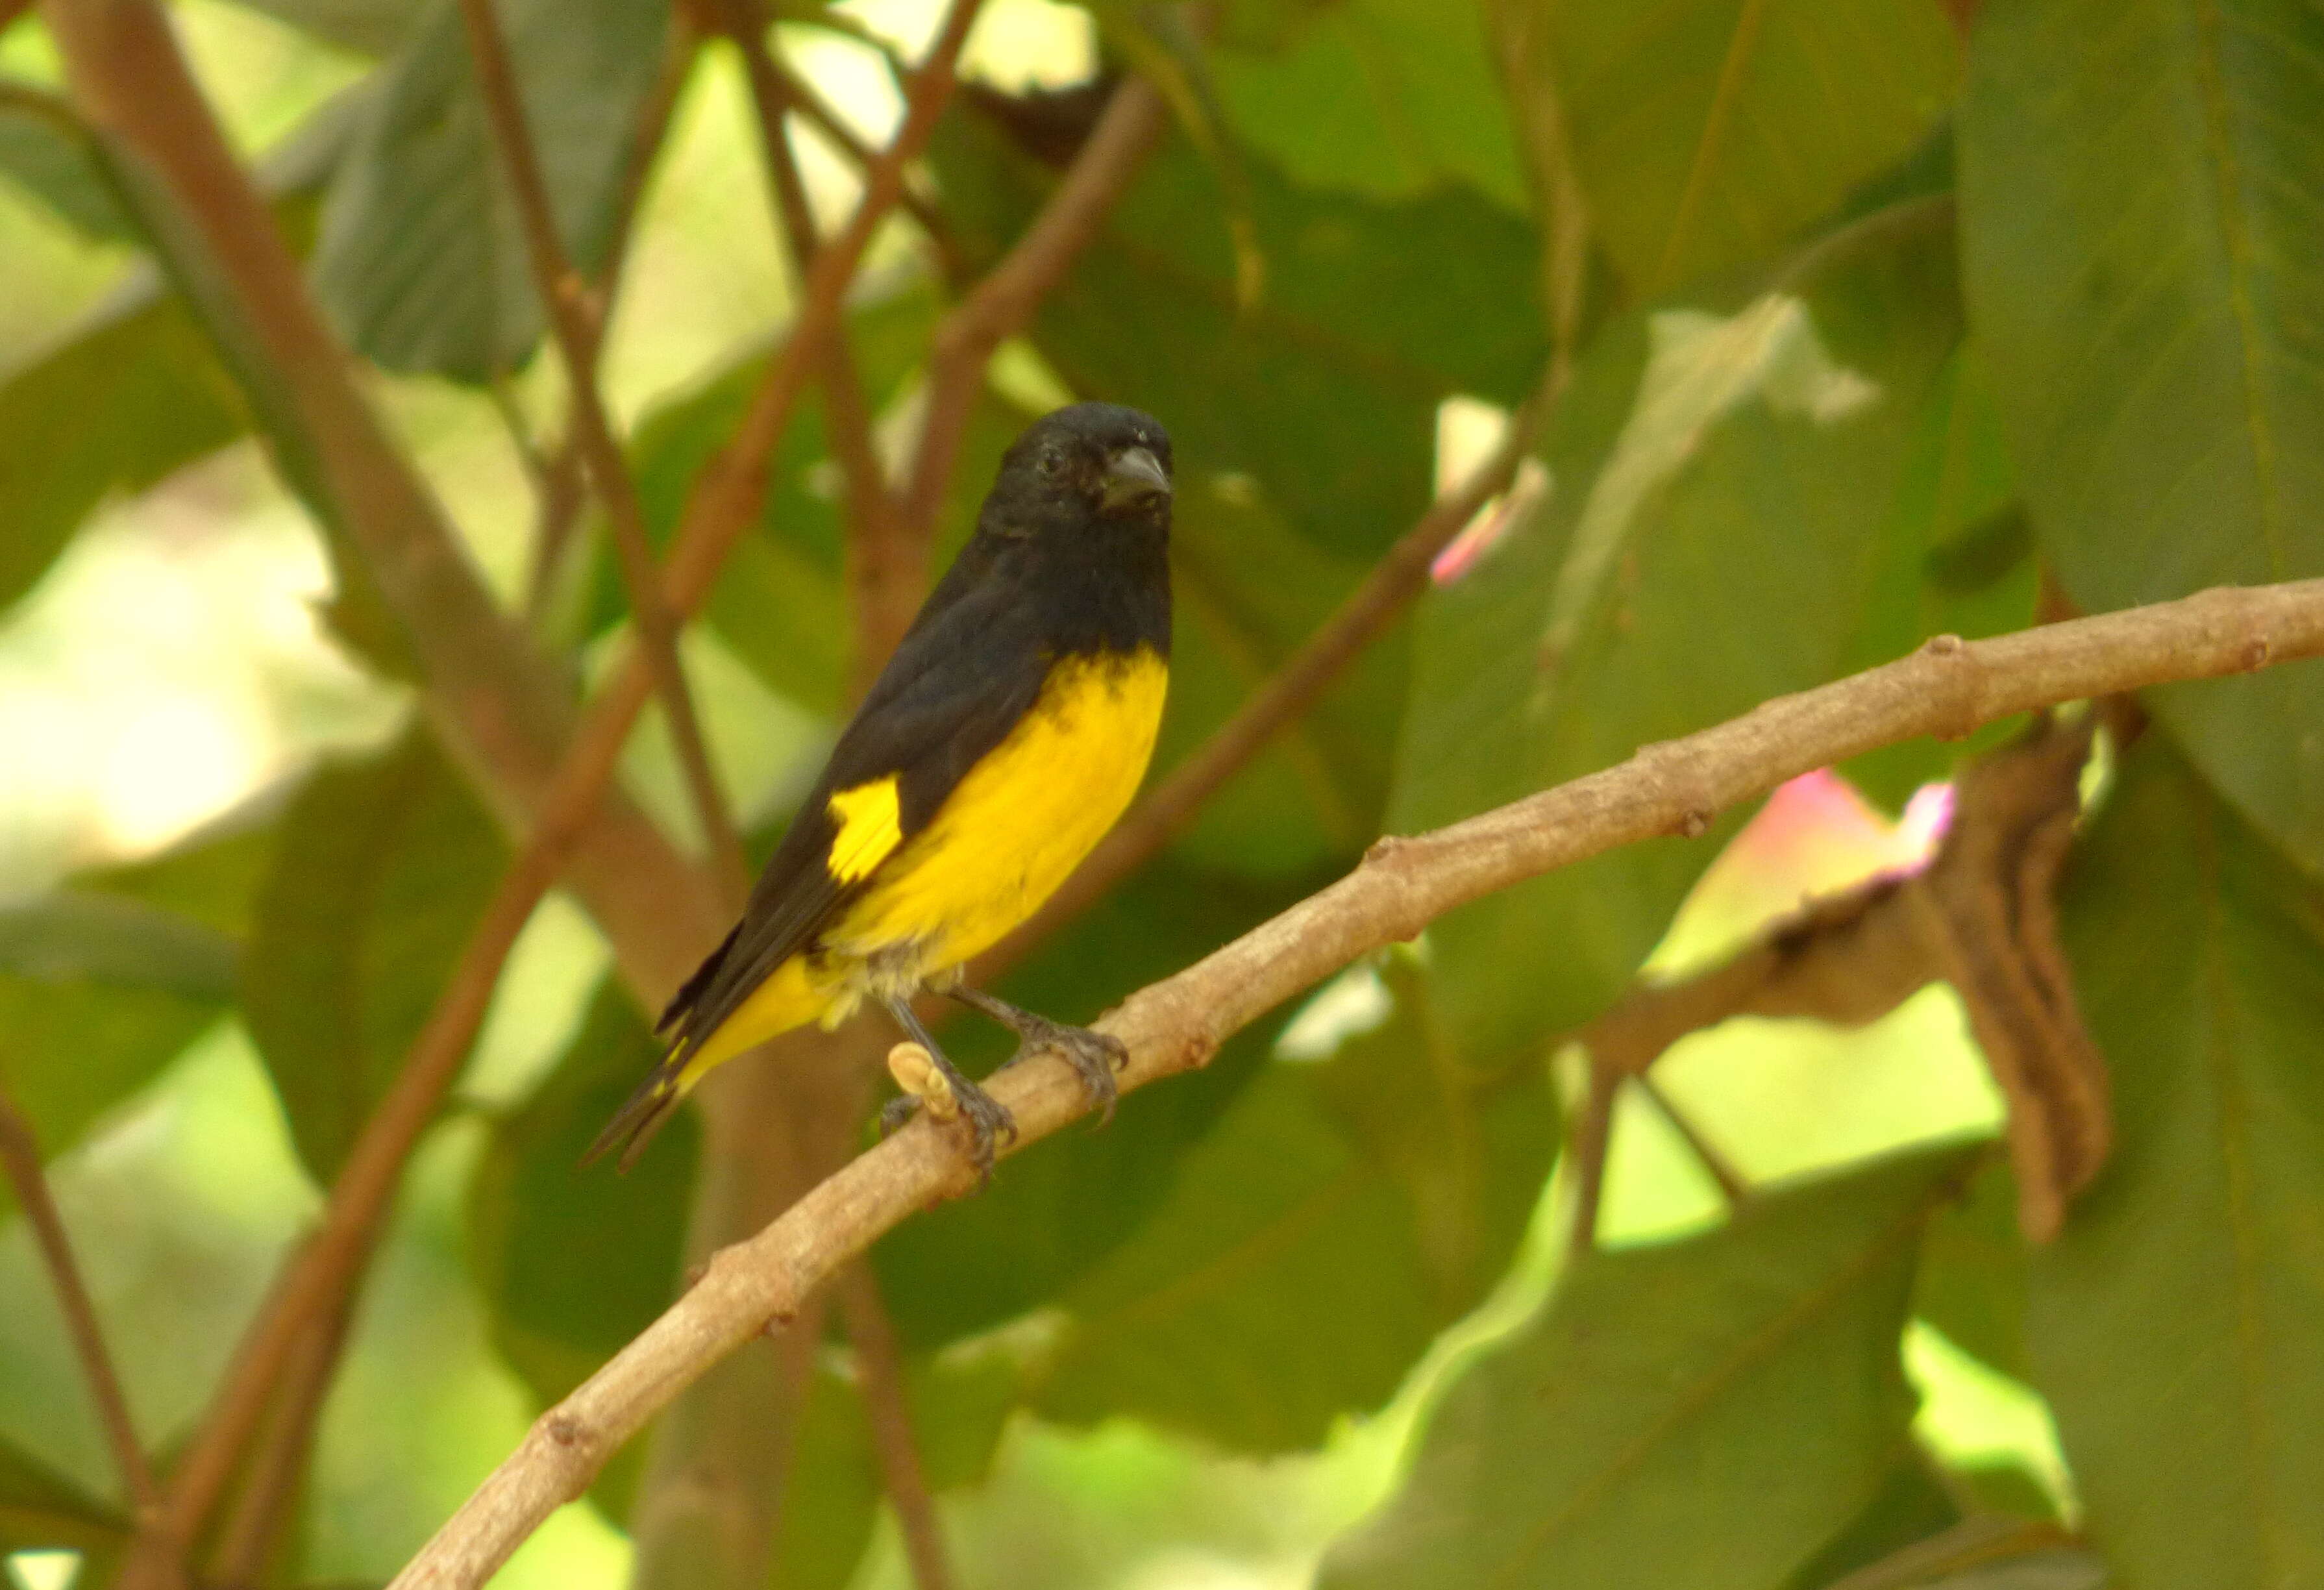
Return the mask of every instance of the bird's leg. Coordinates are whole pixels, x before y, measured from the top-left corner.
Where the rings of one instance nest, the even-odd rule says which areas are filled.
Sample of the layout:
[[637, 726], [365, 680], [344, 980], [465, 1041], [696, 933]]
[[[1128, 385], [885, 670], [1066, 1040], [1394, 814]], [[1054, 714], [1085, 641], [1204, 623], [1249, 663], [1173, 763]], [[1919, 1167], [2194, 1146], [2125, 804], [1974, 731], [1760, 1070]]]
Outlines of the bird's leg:
[[961, 983], [944, 990], [951, 997], [1010, 1029], [1019, 1040], [1019, 1050], [1005, 1065], [1012, 1065], [1033, 1053], [1054, 1049], [1073, 1065], [1092, 1101], [1102, 1106], [1102, 1119], [1110, 1122], [1119, 1091], [1114, 1073], [1128, 1063], [1128, 1049], [1119, 1040], [1090, 1030], [1064, 1023], [1022, 1009]]
[[[887, 997], [882, 1002], [891, 1016], [926, 1052], [953, 1094], [973, 1136], [972, 1157], [980, 1171], [989, 1176], [998, 1137], [1014, 1141], [1019, 1132], [1012, 1114], [964, 1076], [954, 1064], [902, 998]], [[918, 1106], [918, 1101], [908, 1094], [892, 1101], [881, 1111], [881, 1124], [883, 1134], [903, 1124]]]

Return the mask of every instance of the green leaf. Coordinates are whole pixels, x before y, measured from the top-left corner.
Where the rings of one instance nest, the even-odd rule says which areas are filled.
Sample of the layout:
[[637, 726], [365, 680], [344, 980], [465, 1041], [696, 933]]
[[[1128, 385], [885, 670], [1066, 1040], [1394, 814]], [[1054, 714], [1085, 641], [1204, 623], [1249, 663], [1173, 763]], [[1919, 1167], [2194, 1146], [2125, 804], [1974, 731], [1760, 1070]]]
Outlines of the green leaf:
[[[143, 863], [77, 876], [69, 889], [0, 911], [0, 1075], [31, 1122], [43, 1157], [52, 1158], [73, 1147], [99, 1118], [149, 1081], [228, 1006], [235, 991], [235, 966], [248, 901], [272, 836], [253, 812]], [[0, 1187], [0, 1210], [12, 1206], [9, 1193]]]
[[1752, 1590], [1780, 1585], [1876, 1497], [1906, 1445], [1913, 1402], [1897, 1355], [1917, 1244], [1927, 1217], [1967, 1168], [1962, 1151], [1924, 1151], [1755, 1198], [1725, 1227], [1684, 1243], [1587, 1255], [1566, 1271], [1542, 1315], [1473, 1364], [1431, 1417], [1407, 1483], [1387, 1512], [1332, 1551], [1318, 1583], [1325, 1590], [1422, 1585], [1684, 1585], [1691, 1590]]
[[[1561, 4], [1554, 0], [1501, 0], [1516, 94], [1558, 107], [1591, 226], [1633, 303], [1654, 299], [1691, 282], [1767, 255], [1918, 142], [1949, 105], [1957, 71], [1957, 41], [1940, 7], [1920, 0], [1683, 0], [1653, 7]], [[1554, 192], [1557, 173], [1542, 173], [1538, 185]]]
[[[1265, 1063], [1275, 1023], [1249, 1027], [1201, 1072], [1123, 1098], [1114, 1121], [1102, 1128], [1076, 1128], [1003, 1165], [982, 1194], [925, 1211], [881, 1238], [872, 1253], [891, 1314], [907, 1346], [922, 1351], [982, 1332], [1049, 1302], [1139, 1228], [1168, 1198], [1190, 1144], [1202, 1140]], [[1192, 869], [1167, 856], [1143, 870], [1053, 938], [995, 990], [1014, 1003], [1059, 1019], [1084, 1023], [1136, 989], [1187, 964], [1313, 890], [1313, 877], [1260, 884]], [[991, 1023], [968, 1017], [939, 1031], [948, 1051], [974, 1075], [1007, 1056], [1010, 1040]]]
[[[581, 1155], [662, 1052], [624, 991], [610, 981], [596, 994], [583, 1025], [549, 1080], [521, 1109], [496, 1121], [470, 1189], [468, 1256], [496, 1349], [544, 1409], [563, 1398], [663, 1312], [680, 1287], [688, 1205], [699, 1151], [699, 1129], [692, 1111], [682, 1111], [631, 1174], [581, 1169]], [[611, 1517], [626, 1517], [643, 1449], [633, 1443], [601, 1475], [592, 1491]]]
[[2324, 1021], [2324, 897], [2209, 791], [2170, 746], [2153, 735], [2123, 760], [2117, 787], [2077, 854], [2061, 903], [2063, 938], [2080, 1001], [2115, 1077], [2116, 1153], [2055, 1243], [2033, 1257], [2027, 1331], [2034, 1382], [2053, 1408], [2089, 1526], [2128, 1585], [2296, 1585], [2324, 1577], [2324, 1072], [2316, 1066], [2316, 1035]]
[[1316, 1447], [1340, 1417], [1383, 1406], [1437, 1334], [1476, 1305], [1506, 1267], [1534, 1210], [1557, 1144], [1557, 1107], [1545, 1069], [1534, 1065], [1500, 1077], [1465, 1072], [1432, 1032], [1417, 969], [1394, 957], [1380, 966], [1394, 1008], [1376, 1029], [1347, 1040], [1329, 1061], [1276, 1062], [1265, 1069], [1213, 1132], [1185, 1153], [1168, 1199], [1135, 1237], [1058, 1299], [1073, 1318], [1067, 1336], [1047, 1364], [1035, 1405], [1046, 1416], [1083, 1423], [1126, 1414], [1240, 1451], [1266, 1454]]
[[[1194, 149], [1176, 139], [1157, 151], [1063, 285], [1046, 301], [1031, 332], [1037, 347], [1074, 391], [1147, 408], [1172, 431], [1183, 491], [1206, 473], [1250, 476], [1299, 533], [1333, 551], [1370, 557], [1409, 526], [1431, 497], [1436, 404], [1456, 392], [1513, 402], [1535, 384], [1546, 350], [1536, 300], [1537, 241], [1527, 225], [1462, 190], [1392, 205], [1296, 187], [1257, 160], [1249, 163], [1258, 246], [1266, 262], [1265, 291], [1249, 310], [1237, 310], [1237, 260], [1214, 178]], [[994, 256], [1015, 237], [1044, 196], [1050, 174], [988, 122], [964, 112], [946, 120], [931, 152], [964, 243], [974, 257]]]
[[146, 297], [128, 308], [100, 310], [92, 325], [0, 380], [0, 608], [13, 603], [38, 581], [93, 510], [112, 492], [142, 490], [238, 437], [251, 422], [238, 392], [180, 301]]
[[126, 1546], [134, 1533], [134, 1523], [7, 1444], [0, 1442], [0, 1559], [22, 1550], [69, 1548], [102, 1559]]
[[1940, 1330], [1950, 1343], [2002, 1373], [2022, 1381], [2027, 1376], [2024, 1324], [2026, 1298], [2026, 1252], [2016, 1224], [2017, 1188], [2006, 1161], [1996, 1156], [1970, 1179], [1966, 1196], [1932, 1220], [1925, 1243], [1914, 1305], [1914, 1314]]
[[[1803, 297], [1770, 293], [1726, 318], [1687, 309], [1618, 321], [1596, 341], [1553, 422], [1543, 452], [1555, 485], [1548, 503], [1456, 583], [1425, 598], [1416, 626], [1414, 681], [1388, 821], [1399, 833], [1434, 827], [1621, 760], [1643, 744], [1708, 727], [1778, 695], [1837, 678], [1865, 654], [1909, 649], [1913, 605], [1882, 601], [1898, 559], [1916, 573], [1923, 550], [1913, 521], [1898, 514], [1930, 403], [1946, 398], [1945, 364], [1959, 334], [1949, 235], [1923, 225], [1871, 236], [1828, 263]], [[1596, 1014], [1628, 982], [1715, 847], [1715, 841], [1640, 844], [1493, 896], [1436, 924], [1433, 968], [1449, 1031], [1473, 1058], [1510, 1053]]]
[[379, 753], [324, 766], [290, 803], [260, 899], [243, 977], [244, 1014], [285, 1109], [300, 1157], [318, 1183], [328, 1186], [374, 1106], [392, 1082], [462, 950], [505, 859], [503, 838], [420, 726], [413, 726]]
[[238, 0], [239, 4], [275, 18], [326, 42], [369, 56], [383, 56], [407, 42], [427, 14], [427, 0]]
[[60, 123], [24, 106], [0, 100], [0, 171], [88, 238], [115, 242], [137, 241], [140, 235], [122, 211], [99, 166], [92, 160], [85, 143]]
[[1844, 1576], [1916, 1544], [1960, 1522], [1961, 1511], [1939, 1480], [1929, 1459], [1915, 1447], [1901, 1454], [1883, 1484], [1858, 1515], [1785, 1583], [1784, 1590], [1826, 1590]]
[[2105, 1563], [2094, 1554], [2073, 1545], [2059, 1528], [1978, 1514], [1829, 1585], [1831, 1590], [2102, 1590], [2110, 1581]]
[[[2299, 0], [2026, 0], [1985, 8], [1975, 38], [1960, 137], [1966, 285], [2043, 550], [2073, 602], [2092, 612], [2173, 597], [2204, 587], [2324, 575], [2324, 216], [2312, 197], [2324, 184], [2324, 146], [2313, 135], [2314, 59], [2324, 47], [2324, 17]], [[2324, 870], [2324, 669], [2314, 663], [2149, 692], [2153, 707], [2221, 793], [2311, 872]]]
[[1519, 214], [1529, 207], [1506, 102], [1487, 44], [1480, 5], [1430, 0], [1340, 0], [1339, 4], [1236, 6], [1209, 63], [1216, 91], [1236, 132], [1295, 180], [1317, 188], [1349, 190], [1376, 199], [1406, 199], [1456, 180]]
[[[452, 0], [438, 0], [385, 71], [327, 197], [313, 268], [316, 291], [358, 352], [392, 369], [481, 384], [525, 362], [543, 327], [521, 232], [474, 83], [461, 14]], [[502, 17], [560, 235], [570, 260], [586, 274], [603, 264], [645, 100], [664, 62], [669, 12], [651, 0], [504, 0]]]
[[[1249, 483], [1225, 483], [1181, 463], [1189, 483], [1178, 496], [1172, 535], [1175, 628], [1168, 705], [1154, 757], [1158, 778], [1201, 747], [1308, 639], [1370, 572], [1369, 563], [1327, 552], [1297, 535]], [[1367, 647], [1311, 712], [1294, 723], [1205, 805], [1176, 847], [1194, 864], [1278, 877], [1348, 858], [1377, 835], [1388, 785], [1393, 728], [1403, 708], [1409, 630], [1398, 624]]]

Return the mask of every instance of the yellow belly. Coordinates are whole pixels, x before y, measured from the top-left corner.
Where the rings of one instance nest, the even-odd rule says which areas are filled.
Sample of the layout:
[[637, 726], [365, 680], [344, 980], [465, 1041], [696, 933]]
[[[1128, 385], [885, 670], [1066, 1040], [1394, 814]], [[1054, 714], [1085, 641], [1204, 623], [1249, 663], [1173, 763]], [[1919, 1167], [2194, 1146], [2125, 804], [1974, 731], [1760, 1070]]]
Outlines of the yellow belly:
[[1149, 762], [1166, 695], [1167, 667], [1150, 652], [1127, 658], [1069, 660], [1053, 670], [1036, 706], [1008, 737], [964, 776], [927, 827], [901, 845], [866, 892], [822, 938], [842, 954], [862, 958], [906, 943], [918, 946], [915, 957], [924, 975], [947, 971], [988, 948], [1038, 909], [1113, 825], [1134, 796]]
[[1149, 763], [1167, 690], [1167, 666], [1158, 655], [1143, 650], [1129, 657], [1067, 660], [1053, 670], [1033, 709], [953, 790], [927, 827], [875, 859], [881, 837], [895, 834], [893, 780], [836, 793], [831, 806], [842, 827], [832, 861], [843, 876], [873, 874], [872, 884], [820, 934], [824, 953], [784, 961], [734, 1012], [686, 1066], [682, 1086], [742, 1049], [815, 1019], [835, 1025], [872, 992], [899, 992], [950, 971], [996, 942], [1039, 907], [1112, 826], [1133, 798]]

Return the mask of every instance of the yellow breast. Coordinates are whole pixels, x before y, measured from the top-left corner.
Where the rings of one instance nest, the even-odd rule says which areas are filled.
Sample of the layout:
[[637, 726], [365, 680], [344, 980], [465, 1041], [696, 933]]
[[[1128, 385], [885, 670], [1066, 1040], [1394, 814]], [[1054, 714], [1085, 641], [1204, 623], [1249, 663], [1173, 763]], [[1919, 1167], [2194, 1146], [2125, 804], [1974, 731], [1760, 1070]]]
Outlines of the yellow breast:
[[826, 943], [846, 954], [867, 957], [904, 942], [919, 943], [918, 966], [930, 974], [955, 966], [995, 942], [1039, 907], [1119, 818], [1135, 794], [1149, 762], [1167, 691], [1167, 664], [1144, 649], [1127, 656], [1066, 659], [1053, 669], [1031, 712], [953, 790], [928, 827], [901, 845], [871, 888], [824, 937]]

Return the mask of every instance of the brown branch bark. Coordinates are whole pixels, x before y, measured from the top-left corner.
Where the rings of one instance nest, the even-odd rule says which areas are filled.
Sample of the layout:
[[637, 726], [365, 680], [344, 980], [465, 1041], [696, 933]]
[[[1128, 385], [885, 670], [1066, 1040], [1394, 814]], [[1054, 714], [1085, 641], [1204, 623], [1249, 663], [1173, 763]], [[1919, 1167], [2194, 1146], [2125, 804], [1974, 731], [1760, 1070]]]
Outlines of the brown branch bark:
[[[1178, 975], [1137, 994], [1099, 1024], [1127, 1045], [1126, 1089], [1203, 1065], [1229, 1034], [1373, 948], [1413, 937], [1443, 912], [1524, 879], [1641, 839], [1702, 834], [1712, 814], [1799, 774], [1922, 734], [1957, 738], [1994, 719], [2067, 701], [2324, 655], [2324, 580], [2229, 590], [1969, 643], [1945, 635], [1892, 664], [1763, 705], [1746, 716], [1677, 741], [1646, 746], [1627, 762], [1425, 836], [1379, 840], [1355, 872]], [[393, 1582], [398, 1590], [478, 1585], [555, 1507], [576, 1496], [615, 1448], [706, 1368], [775, 1321], [793, 1317], [823, 1281], [918, 1207], [973, 1190], [978, 1177], [954, 1136], [923, 1120], [861, 1155], [752, 1238], [718, 1253], [687, 1295], [568, 1398], [541, 1417], [521, 1444]], [[1015, 1067], [997, 1077], [991, 1091], [1016, 1114], [1024, 1147], [1086, 1113], [1089, 1100], [1069, 1066], [1052, 1059]]]
[[860, 1260], [843, 1270], [835, 1288], [843, 1319], [855, 1352], [859, 1382], [885, 1488], [897, 1511], [906, 1553], [918, 1590], [950, 1590], [953, 1580], [938, 1519], [922, 1465], [906, 1399], [902, 1354], [871, 1265]]
[[283, 1378], [250, 1473], [219, 1539], [208, 1584], [221, 1590], [256, 1590], [277, 1552], [358, 1301], [352, 1288], [340, 1295], [325, 1317], [309, 1327]]
[[617, 560], [639, 637], [638, 648], [669, 721], [678, 756], [703, 833], [730, 903], [738, 908], [748, 886], [748, 868], [740, 839], [718, 782], [678, 654], [678, 620], [669, 605], [657, 573], [641, 500], [596, 379], [602, 324], [586, 283], [565, 250], [505, 39], [489, 0], [459, 0], [481, 98], [521, 222], [536, 286], [567, 375], [574, 432], [587, 475], [608, 515]]
[[50, 1191], [32, 1124], [5, 1090], [0, 1090], [0, 1160], [48, 1269], [73, 1347], [122, 1480], [124, 1493], [141, 1525], [157, 1512], [162, 1496], [139, 1441], [124, 1394], [63, 1223]]

